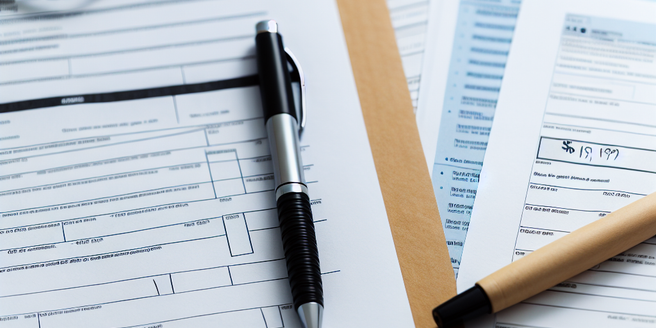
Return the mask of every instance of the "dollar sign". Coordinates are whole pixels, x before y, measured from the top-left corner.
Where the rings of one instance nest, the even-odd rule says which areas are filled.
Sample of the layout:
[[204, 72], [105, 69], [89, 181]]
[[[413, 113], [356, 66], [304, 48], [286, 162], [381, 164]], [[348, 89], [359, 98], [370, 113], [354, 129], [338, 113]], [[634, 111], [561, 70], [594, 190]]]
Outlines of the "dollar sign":
[[567, 141], [563, 141], [563, 147], [560, 147], [564, 150], [570, 154], [572, 154], [575, 150], [574, 148], [569, 145], [573, 142], [568, 140]]

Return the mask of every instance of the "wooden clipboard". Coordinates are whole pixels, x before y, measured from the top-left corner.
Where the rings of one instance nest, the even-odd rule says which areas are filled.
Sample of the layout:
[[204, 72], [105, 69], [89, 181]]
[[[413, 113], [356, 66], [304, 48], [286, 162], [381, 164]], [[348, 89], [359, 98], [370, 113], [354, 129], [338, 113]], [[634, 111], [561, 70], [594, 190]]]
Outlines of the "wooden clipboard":
[[411, 101], [386, 2], [382, 0], [337, 0], [341, 18], [367, 131], [405, 285], [416, 327], [435, 327], [431, 312], [433, 308], [456, 294], [455, 279], [430, 178], [421, 144]]

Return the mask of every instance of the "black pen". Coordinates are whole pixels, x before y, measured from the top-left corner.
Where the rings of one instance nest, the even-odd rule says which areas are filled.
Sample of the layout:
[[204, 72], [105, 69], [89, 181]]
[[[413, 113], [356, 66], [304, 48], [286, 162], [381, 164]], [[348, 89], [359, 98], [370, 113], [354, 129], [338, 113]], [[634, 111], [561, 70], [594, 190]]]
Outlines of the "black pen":
[[[307, 186], [305, 184], [298, 137], [299, 130], [299, 122], [295, 108], [287, 57], [291, 54], [284, 49], [277, 23], [272, 20], [260, 21], [256, 26], [256, 52], [263, 112], [273, 163], [277, 208], [284, 251], [294, 305], [305, 328], [320, 328], [323, 310], [323, 294], [316, 237]], [[303, 76], [292, 55], [292, 63], [301, 77]], [[304, 103], [302, 94], [302, 107]]]

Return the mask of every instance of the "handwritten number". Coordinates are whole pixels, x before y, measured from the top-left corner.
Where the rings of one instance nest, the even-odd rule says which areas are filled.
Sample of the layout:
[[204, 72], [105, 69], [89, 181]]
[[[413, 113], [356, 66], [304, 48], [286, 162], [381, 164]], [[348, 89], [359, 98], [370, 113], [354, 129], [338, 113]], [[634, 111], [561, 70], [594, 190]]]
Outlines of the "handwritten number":
[[580, 156], [578, 157], [582, 158], [583, 153], [585, 150], [586, 157], [585, 155], [585, 159], [588, 159], [589, 157], [589, 161], [592, 161], [592, 157], [591, 155], [593, 148], [589, 146], [583, 147], [585, 146], [581, 146], [580, 151]]
[[[609, 161], [612, 156], [615, 161], [619, 156], [620, 150], [617, 148], [607, 148], [599, 147], [599, 159], [603, 159], [605, 155], [607, 161]], [[583, 159], [587, 159], [591, 162], [595, 156], [593, 146], [588, 146], [584, 145], [580, 147], [579, 158]], [[562, 149], [569, 154], [573, 154], [576, 150], [572, 145], [574, 141], [568, 140], [563, 140], [561, 148]], [[583, 156], [585, 153], [585, 157]]]
[[609, 160], [612, 155], [615, 154], [614, 160], [616, 160], [619, 155], [619, 149], [615, 149], [607, 148], [604, 151], [604, 152], [607, 156], [607, 160]]

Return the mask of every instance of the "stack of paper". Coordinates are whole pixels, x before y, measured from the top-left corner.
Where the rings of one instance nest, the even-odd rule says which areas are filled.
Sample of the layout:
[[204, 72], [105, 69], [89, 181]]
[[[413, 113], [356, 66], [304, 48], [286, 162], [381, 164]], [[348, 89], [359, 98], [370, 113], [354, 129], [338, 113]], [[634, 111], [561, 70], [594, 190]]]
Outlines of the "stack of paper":
[[[458, 290], [463, 291], [488, 274], [566, 234], [656, 190], [656, 171], [651, 164], [656, 148], [656, 3], [645, 1], [524, 1], [520, 6], [518, 2], [505, 2], [492, 5], [487, 2], [446, 0], [433, 7], [427, 42], [426, 60], [424, 66], [417, 118], [429, 164], [454, 267], [458, 273]], [[650, 327], [654, 325], [656, 240], [649, 240], [574, 278], [492, 317], [482, 319], [472, 325], [480, 327]]]
[[276, 17], [286, 45], [294, 51], [307, 75], [309, 117], [302, 141], [306, 177], [312, 199], [325, 293], [325, 327], [412, 326], [413, 322], [368, 142], [336, 5], [330, 1], [240, 1], [111, 1], [84, 2], [84, 6], [66, 11], [4, 12], [0, 16], [0, 211], [0, 327], [301, 327], [291, 301], [274, 202], [272, 169], [261, 110], [254, 56], [255, 22]]

